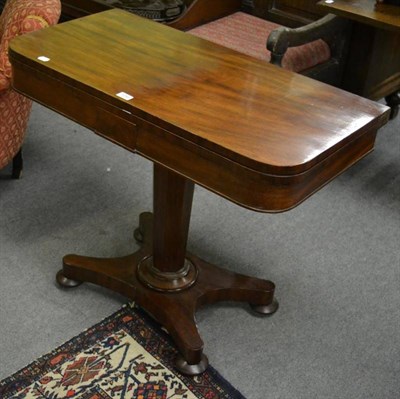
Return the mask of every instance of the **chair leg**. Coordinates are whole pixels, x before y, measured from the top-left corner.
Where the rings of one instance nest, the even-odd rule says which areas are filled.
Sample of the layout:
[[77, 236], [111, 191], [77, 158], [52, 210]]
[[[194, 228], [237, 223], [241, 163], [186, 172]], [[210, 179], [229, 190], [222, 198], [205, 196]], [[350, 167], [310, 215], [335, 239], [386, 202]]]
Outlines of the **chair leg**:
[[385, 99], [387, 104], [391, 109], [390, 119], [394, 119], [397, 115], [399, 111], [400, 100], [399, 93], [400, 92], [395, 92], [385, 97]]
[[22, 147], [14, 157], [12, 163], [12, 178], [15, 179], [19, 179], [21, 176], [23, 168], [23, 162], [22, 151]]

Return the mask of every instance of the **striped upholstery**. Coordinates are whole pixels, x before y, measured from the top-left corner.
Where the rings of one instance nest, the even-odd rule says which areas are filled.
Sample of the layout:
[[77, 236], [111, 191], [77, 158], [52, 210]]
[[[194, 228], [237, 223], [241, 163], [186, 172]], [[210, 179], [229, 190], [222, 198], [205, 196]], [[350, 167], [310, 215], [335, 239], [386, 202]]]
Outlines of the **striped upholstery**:
[[[189, 33], [261, 60], [270, 62], [270, 54], [266, 47], [266, 41], [272, 30], [280, 27], [280, 25], [240, 12], [236, 13], [190, 30]], [[301, 72], [326, 61], [330, 59], [331, 55], [329, 46], [322, 40], [317, 40], [310, 43], [296, 47], [289, 48], [282, 61], [282, 67], [295, 72]]]
[[60, 0], [8, 0], [3, 11], [0, 16], [0, 169], [8, 164], [19, 150], [23, 141], [31, 107], [31, 101], [25, 97], [15, 92], [11, 87], [11, 75], [12, 71], [8, 56], [8, 48], [10, 40], [16, 36], [28, 33], [57, 23], [61, 12], [61, 5]]

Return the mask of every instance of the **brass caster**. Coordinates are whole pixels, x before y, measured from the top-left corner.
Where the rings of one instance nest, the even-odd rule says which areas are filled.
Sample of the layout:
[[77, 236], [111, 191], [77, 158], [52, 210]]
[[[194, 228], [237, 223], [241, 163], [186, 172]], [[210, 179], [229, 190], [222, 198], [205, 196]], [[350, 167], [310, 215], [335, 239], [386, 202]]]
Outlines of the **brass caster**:
[[56, 280], [58, 284], [62, 287], [67, 288], [73, 288], [78, 286], [82, 284], [82, 283], [83, 282], [70, 279], [64, 276], [63, 271], [63, 270], [58, 271], [58, 272], [56, 276]]
[[279, 308], [279, 304], [275, 297], [269, 305], [256, 305], [250, 304], [252, 310], [259, 314], [261, 314], [267, 316], [274, 314], [278, 309]]
[[209, 364], [208, 359], [206, 355], [202, 354], [202, 357], [199, 363], [190, 365], [187, 362], [183, 357], [183, 356], [179, 354], [176, 359], [175, 366], [178, 371], [185, 375], [192, 376], [198, 375], [203, 373], [207, 368]]

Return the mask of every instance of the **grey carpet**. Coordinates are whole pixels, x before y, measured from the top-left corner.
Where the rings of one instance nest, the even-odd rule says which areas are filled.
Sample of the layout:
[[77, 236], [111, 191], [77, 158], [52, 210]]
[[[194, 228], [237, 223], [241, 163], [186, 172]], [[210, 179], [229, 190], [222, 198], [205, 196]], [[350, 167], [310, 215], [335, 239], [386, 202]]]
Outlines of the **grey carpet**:
[[[259, 214], [239, 207], [201, 188], [196, 188], [190, 234], [189, 249], [206, 259], [236, 271], [271, 279], [276, 283], [280, 309], [272, 318], [253, 317], [245, 307], [224, 303], [202, 309], [198, 312], [198, 324], [205, 343], [205, 350], [215, 368], [249, 399], [350, 399], [396, 399], [400, 397], [400, 138], [400, 117], [381, 129], [374, 152], [295, 209], [283, 214]], [[140, 211], [152, 209], [152, 166], [150, 162], [111, 144], [53, 112], [36, 105], [33, 110], [24, 150], [26, 167], [20, 181], [8, 180], [9, 169], [0, 170], [0, 380], [110, 314], [126, 302], [125, 298], [93, 285], [85, 284], [71, 291], [59, 289], [53, 280], [65, 253], [76, 253], [97, 256], [115, 256], [127, 254], [137, 247], [131, 235]]]

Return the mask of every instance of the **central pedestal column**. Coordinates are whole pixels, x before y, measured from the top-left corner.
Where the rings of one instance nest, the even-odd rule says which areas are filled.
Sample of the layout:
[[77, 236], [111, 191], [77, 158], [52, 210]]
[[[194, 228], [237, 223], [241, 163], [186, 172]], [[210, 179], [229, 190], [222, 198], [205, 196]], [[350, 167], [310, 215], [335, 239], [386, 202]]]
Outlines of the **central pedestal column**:
[[155, 290], [174, 292], [188, 288], [196, 282], [198, 271], [194, 264], [186, 258], [186, 250], [194, 188], [194, 183], [158, 165], [154, 165], [154, 195], [153, 244], [152, 255], [145, 259], [139, 264], [138, 271], [139, 278], [142, 283]]

